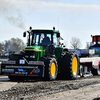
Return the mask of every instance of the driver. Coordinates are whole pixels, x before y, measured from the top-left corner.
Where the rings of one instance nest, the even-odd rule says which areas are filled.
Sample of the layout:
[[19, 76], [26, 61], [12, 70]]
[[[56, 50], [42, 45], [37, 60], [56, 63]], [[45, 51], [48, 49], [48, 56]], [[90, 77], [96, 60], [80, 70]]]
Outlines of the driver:
[[45, 45], [51, 45], [51, 43], [50, 38], [46, 36], [42, 41], [42, 44]]

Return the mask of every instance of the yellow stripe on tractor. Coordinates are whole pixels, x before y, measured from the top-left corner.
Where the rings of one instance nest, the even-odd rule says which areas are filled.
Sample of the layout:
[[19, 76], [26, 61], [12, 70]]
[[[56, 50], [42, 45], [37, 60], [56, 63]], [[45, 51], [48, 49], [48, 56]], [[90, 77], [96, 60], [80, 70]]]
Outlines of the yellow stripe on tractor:
[[25, 49], [25, 51], [45, 51], [45, 50], [33, 49]]

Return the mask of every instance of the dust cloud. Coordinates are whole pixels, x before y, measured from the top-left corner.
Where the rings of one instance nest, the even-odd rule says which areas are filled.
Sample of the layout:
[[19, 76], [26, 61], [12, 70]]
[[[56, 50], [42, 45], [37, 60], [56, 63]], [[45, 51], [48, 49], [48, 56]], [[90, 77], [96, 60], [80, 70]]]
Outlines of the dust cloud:
[[22, 29], [25, 29], [25, 20], [24, 22], [25, 19], [23, 17], [22, 11], [20, 7], [19, 7], [17, 2], [19, 2], [19, 0], [0, 0], [0, 16], [2, 20], [3, 23], [3, 19], [7, 24], [9, 24]]

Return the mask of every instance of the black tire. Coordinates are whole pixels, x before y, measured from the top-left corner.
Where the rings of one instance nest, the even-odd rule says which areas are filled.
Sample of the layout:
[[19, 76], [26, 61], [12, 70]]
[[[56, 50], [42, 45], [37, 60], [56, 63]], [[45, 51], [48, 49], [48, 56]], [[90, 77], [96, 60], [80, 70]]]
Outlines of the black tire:
[[10, 80], [15, 80], [14, 76], [8, 76]]
[[68, 52], [64, 55], [63, 60], [62, 72], [64, 79], [76, 79], [78, 75], [79, 71], [79, 58], [76, 52]]
[[21, 78], [17, 76], [8, 76], [11, 81], [14, 81], [22, 79]]
[[93, 75], [100, 75], [100, 63], [98, 69], [92, 69], [91, 71]]
[[54, 58], [48, 57], [50, 58], [45, 58], [44, 61], [45, 67], [44, 80], [55, 80], [57, 78], [58, 70], [58, 66], [56, 58], [52, 57]]

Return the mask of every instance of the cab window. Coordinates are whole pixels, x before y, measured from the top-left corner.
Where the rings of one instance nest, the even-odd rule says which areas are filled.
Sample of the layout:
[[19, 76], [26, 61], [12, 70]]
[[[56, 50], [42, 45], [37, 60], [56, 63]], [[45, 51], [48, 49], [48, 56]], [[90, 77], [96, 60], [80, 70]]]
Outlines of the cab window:
[[58, 44], [57, 43], [57, 35], [58, 34], [54, 33], [53, 37], [53, 41], [55, 48]]

